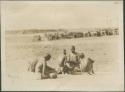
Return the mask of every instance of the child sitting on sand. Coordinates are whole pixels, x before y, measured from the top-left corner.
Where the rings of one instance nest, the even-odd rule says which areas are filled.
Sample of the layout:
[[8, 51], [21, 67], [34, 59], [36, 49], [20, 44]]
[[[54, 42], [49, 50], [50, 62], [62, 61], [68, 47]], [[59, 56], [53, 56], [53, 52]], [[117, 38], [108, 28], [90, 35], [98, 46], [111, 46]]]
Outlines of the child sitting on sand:
[[79, 56], [80, 64], [80, 68], [81, 72], [88, 72], [88, 74], [92, 75], [90, 74], [94, 74], [93, 66], [94, 60], [93, 60], [90, 58], [86, 58], [84, 54], [82, 52]]
[[45, 57], [41, 57], [37, 60], [32, 63], [31, 66], [31, 72], [35, 72], [37, 74], [41, 74], [41, 79], [50, 78], [56, 78], [57, 77], [56, 72], [56, 70], [47, 65], [47, 62], [51, 59], [51, 55], [50, 54], [46, 54], [48, 55], [45, 55]]

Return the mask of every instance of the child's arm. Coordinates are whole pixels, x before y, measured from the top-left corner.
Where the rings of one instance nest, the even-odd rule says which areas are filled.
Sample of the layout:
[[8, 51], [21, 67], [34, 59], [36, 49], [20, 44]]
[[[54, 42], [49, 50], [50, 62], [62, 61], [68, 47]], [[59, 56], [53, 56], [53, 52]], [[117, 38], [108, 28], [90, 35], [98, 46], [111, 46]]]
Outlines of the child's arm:
[[42, 64], [43, 65], [42, 74], [45, 75], [46, 63], [44, 60]]

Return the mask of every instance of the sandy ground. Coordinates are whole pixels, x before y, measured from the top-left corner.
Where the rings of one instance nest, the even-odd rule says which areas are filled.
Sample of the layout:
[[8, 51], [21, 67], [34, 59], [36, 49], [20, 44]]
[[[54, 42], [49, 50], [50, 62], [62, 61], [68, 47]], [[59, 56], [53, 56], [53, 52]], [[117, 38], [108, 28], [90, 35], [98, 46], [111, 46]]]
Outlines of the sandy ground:
[[[92, 90], [98, 91], [102, 90], [107, 91], [107, 90], [112, 91], [121, 91], [124, 89], [123, 80], [123, 65], [121, 68], [120, 66], [121, 59], [119, 47], [120, 47], [119, 42], [119, 37], [105, 37], [97, 38], [99, 37], [91, 38], [70, 39], [66, 40], [60, 40], [48, 42], [49, 41], [43, 42], [33, 42], [26, 38], [25, 39], [20, 37], [18, 40], [18, 38], [12, 39], [6, 37], [6, 45], [5, 50], [6, 58], [5, 67], [6, 71], [6, 75], [3, 80], [3, 87], [2, 85], [3, 90], [33, 90], [48, 91], [57, 90], [64, 91], [62, 90], [71, 91], [94, 91]], [[79, 75], [58, 75], [58, 78], [56, 79], [36, 80], [36, 75], [32, 74], [33, 73], [26, 72], [27, 68], [27, 63], [35, 59], [40, 56], [44, 55], [46, 53], [51, 53], [52, 55], [52, 60], [48, 63], [55, 68], [58, 64], [58, 57], [62, 51], [63, 49], [67, 49], [69, 53], [69, 50], [72, 45], [75, 45], [78, 52], [84, 52], [87, 57], [92, 57], [95, 61], [94, 65], [95, 75], [89, 75], [86, 73]]]
[[[16, 90], [21, 91], [19, 90], [26, 91], [24, 90], [31, 91], [65, 91], [63, 90], [68, 91], [123, 91], [123, 87], [124, 88], [122, 80], [124, 80], [118, 75], [113, 74], [99, 73], [94, 74], [96, 75], [91, 76], [85, 73], [86, 74], [78, 75], [59, 75], [57, 79], [53, 79], [39, 80], [35, 80], [37, 79], [33, 78], [34, 74], [31, 79], [31, 77], [23, 78], [22, 76], [19, 80], [19, 78], [10, 78], [6, 79], [6, 83], [7, 83], [5, 87], [4, 86], [4, 90], [12, 90], [10, 91]], [[33, 74], [30, 74], [27, 76], [31, 75]]]

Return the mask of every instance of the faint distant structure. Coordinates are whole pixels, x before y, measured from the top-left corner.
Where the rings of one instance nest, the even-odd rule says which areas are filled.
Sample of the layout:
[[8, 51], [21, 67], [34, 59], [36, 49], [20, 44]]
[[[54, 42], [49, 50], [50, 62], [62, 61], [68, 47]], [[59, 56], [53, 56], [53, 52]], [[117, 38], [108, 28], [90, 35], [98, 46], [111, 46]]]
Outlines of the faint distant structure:
[[107, 28], [97, 28], [85, 31], [86, 32], [78, 32], [77, 30], [75, 31], [63, 31], [62, 28], [59, 32], [58, 30], [54, 31], [48, 31], [45, 33], [46, 32], [42, 33], [38, 33], [33, 36], [33, 41], [46, 41], [46, 40], [50, 41], [54, 40], [67, 39], [83, 38], [90, 37], [97, 37], [108, 36], [119, 35], [118, 28], [115, 28], [109, 27]]
[[33, 41], [41, 41], [41, 36], [40, 35], [37, 35], [33, 36]]
[[118, 30], [120, 29], [116, 28], [114, 30], [114, 35], [119, 35], [119, 34]]

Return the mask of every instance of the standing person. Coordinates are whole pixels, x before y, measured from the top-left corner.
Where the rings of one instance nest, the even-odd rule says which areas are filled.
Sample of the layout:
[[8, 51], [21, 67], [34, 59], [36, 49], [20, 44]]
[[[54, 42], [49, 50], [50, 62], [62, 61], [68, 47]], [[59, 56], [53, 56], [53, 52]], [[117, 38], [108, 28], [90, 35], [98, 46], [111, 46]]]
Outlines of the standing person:
[[50, 75], [51, 73], [55, 73], [55, 75], [57, 78], [56, 73], [55, 69], [54, 69], [47, 65], [47, 62], [51, 59], [51, 55], [49, 54], [48, 54], [44, 57], [40, 57], [35, 67], [35, 73], [40, 73], [41, 74], [41, 78], [50, 78], [51, 76]]
[[68, 61], [70, 65], [70, 67], [72, 67], [71, 71], [73, 72], [76, 67], [78, 68], [80, 63], [79, 61], [79, 57], [78, 54], [75, 49], [75, 46], [72, 46], [71, 49], [71, 53], [69, 55]]

